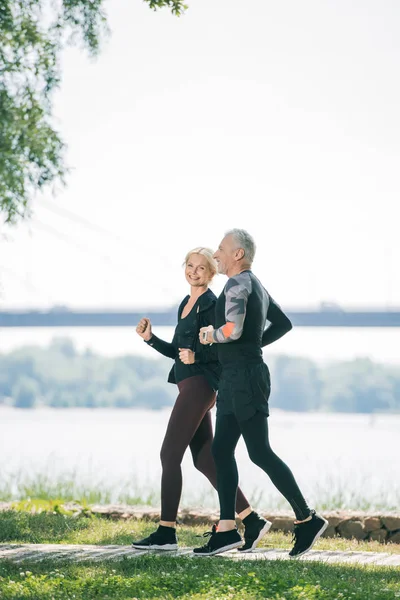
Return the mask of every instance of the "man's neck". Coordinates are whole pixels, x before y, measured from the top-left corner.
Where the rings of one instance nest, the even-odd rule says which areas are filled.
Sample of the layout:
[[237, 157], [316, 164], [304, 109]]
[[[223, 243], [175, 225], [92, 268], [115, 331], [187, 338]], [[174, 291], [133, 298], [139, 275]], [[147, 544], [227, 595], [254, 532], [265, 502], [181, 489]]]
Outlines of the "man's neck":
[[242, 265], [234, 266], [232, 269], [232, 270], [227, 271], [226, 274], [229, 278], [234, 277], [234, 276], [239, 274], [244, 271], [249, 270], [251, 269], [251, 265], [247, 264], [240, 264]]

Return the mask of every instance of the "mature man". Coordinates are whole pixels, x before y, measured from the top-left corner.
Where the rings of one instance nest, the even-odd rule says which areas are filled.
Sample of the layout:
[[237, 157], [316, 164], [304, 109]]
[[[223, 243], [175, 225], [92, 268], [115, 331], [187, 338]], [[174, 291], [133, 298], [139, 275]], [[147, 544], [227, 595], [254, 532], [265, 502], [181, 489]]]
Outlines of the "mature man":
[[[218, 263], [219, 272], [228, 276], [228, 281], [216, 304], [216, 329], [209, 327], [200, 329], [200, 341], [204, 344], [218, 343], [218, 358], [222, 366], [217, 403], [216, 430], [212, 450], [217, 469], [217, 481], [220, 506], [220, 519], [218, 528], [214, 527], [207, 544], [193, 551], [199, 555], [214, 555], [238, 546], [242, 541], [235, 524], [235, 502], [238, 483], [238, 473], [235, 458], [235, 448], [242, 434], [251, 460], [269, 475], [273, 483], [291, 505], [296, 517], [294, 530], [295, 542], [289, 556], [299, 557], [309, 550], [328, 526], [328, 522], [308, 506], [289, 468], [270, 448], [268, 432], [268, 401], [270, 393], [270, 377], [267, 365], [263, 362], [262, 347], [276, 341], [292, 328], [291, 322], [264, 288], [251, 270], [255, 252], [254, 240], [245, 230], [233, 229], [226, 234], [214, 256]], [[271, 324], [265, 329], [267, 320]]]

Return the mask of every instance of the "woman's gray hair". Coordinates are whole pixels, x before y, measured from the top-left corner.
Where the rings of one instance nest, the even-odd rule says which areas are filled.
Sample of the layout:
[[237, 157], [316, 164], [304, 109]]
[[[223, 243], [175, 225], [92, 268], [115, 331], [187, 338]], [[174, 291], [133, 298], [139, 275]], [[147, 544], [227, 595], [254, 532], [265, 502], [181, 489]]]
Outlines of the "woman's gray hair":
[[244, 254], [246, 261], [252, 264], [255, 255], [256, 247], [253, 237], [244, 229], [231, 229], [224, 235], [231, 235], [234, 239], [237, 245], [237, 248], [241, 248], [244, 250]]

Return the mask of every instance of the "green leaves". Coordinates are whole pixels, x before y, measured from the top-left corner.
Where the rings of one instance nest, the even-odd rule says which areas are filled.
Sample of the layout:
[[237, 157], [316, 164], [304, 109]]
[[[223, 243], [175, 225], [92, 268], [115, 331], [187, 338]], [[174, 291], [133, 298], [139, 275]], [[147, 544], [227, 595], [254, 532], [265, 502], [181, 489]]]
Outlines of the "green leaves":
[[[29, 205], [35, 193], [52, 182], [64, 183], [67, 170], [64, 163], [64, 144], [52, 123], [52, 93], [61, 81], [60, 58], [65, 45], [78, 44], [94, 56], [100, 51], [102, 39], [109, 34], [103, 0], [62, 0], [50, 3], [45, 0], [0, 0], [0, 214], [4, 214], [6, 222], [14, 224], [29, 215]], [[181, 0], [145, 0], [152, 9], [169, 7], [172, 13], [179, 16], [187, 9]]]
[[143, 0], [148, 3], [151, 9], [156, 10], [159, 8], [167, 7], [171, 8], [172, 13], [178, 16], [182, 15], [188, 8], [188, 6], [184, 4], [183, 0]]
[[27, 213], [28, 201], [35, 191], [56, 178], [63, 182], [65, 172], [63, 161], [64, 145], [57, 133], [51, 126], [49, 111], [41, 97], [27, 84], [20, 89], [20, 95], [14, 94], [4, 86], [0, 85], [0, 120], [1, 124], [0, 147], [0, 210], [5, 213], [7, 222], [14, 223], [20, 218], [24, 218]]
[[66, 171], [64, 164], [64, 144], [52, 123], [52, 92], [60, 83], [59, 58], [68, 35], [80, 34], [87, 48], [93, 53], [97, 51], [104, 30], [105, 17], [101, 9], [102, 1], [70, 0], [60, 5], [44, 18], [44, 0], [2, 0], [0, 7], [0, 211], [4, 213], [6, 222], [15, 223], [29, 214], [28, 205], [35, 192], [56, 179], [63, 183]]

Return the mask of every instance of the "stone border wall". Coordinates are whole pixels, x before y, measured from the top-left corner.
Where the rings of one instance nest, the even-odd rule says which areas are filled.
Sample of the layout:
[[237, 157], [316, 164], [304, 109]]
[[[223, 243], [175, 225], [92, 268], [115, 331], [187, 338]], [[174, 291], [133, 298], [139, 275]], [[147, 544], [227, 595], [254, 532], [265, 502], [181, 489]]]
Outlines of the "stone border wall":
[[[359, 511], [322, 511], [321, 513], [329, 522], [329, 526], [322, 537], [340, 537], [348, 539], [367, 540], [374, 540], [384, 543], [400, 543], [400, 513], [366, 513]], [[87, 508], [74, 503], [66, 503], [61, 506], [67, 511], [71, 511], [77, 516], [90, 513], [97, 516], [113, 519], [143, 519], [157, 522], [160, 518], [160, 510], [155, 508], [121, 505], [93, 505]], [[210, 525], [218, 521], [218, 513], [212, 510], [202, 509], [185, 509], [178, 514], [178, 523], [188, 525]], [[293, 531], [293, 515], [287, 512], [279, 511], [268, 512], [259, 510], [260, 514], [272, 522], [271, 531], [280, 531], [288, 533]], [[13, 503], [0, 503], [0, 511], [12, 510]]]

